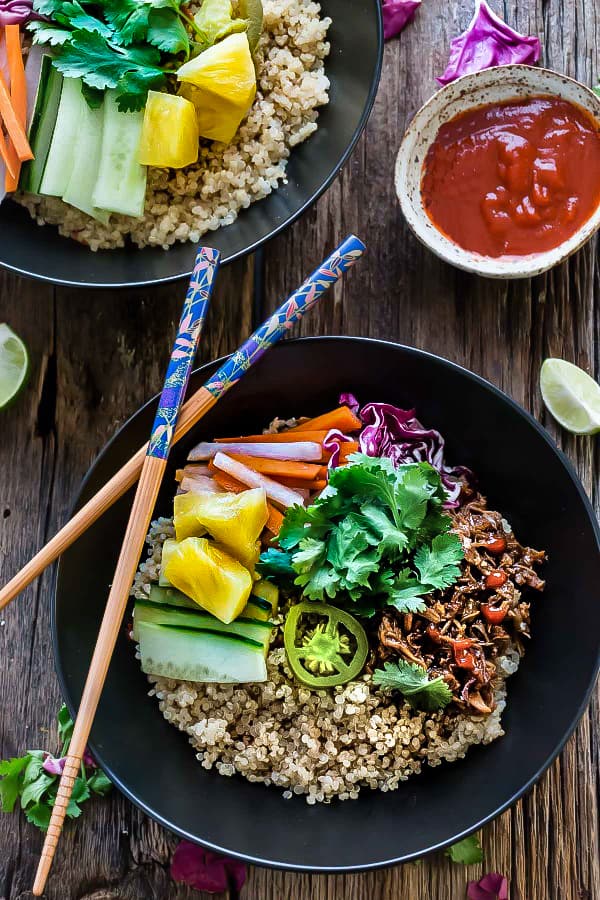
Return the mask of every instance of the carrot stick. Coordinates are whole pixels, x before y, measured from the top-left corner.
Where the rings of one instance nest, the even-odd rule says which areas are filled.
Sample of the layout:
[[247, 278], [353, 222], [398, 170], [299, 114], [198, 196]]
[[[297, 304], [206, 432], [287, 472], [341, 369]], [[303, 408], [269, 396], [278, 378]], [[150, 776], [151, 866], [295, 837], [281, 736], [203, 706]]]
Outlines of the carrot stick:
[[33, 159], [33, 154], [26, 135], [24, 125], [20, 122], [12, 103], [4, 77], [0, 74], [0, 117], [3, 121], [9, 136], [15, 149], [17, 156], [21, 162]]
[[358, 442], [351, 441], [349, 442], [344, 442], [340, 444], [340, 462], [346, 462], [350, 455], [359, 451], [360, 447]]
[[4, 135], [0, 126], [0, 154], [6, 166], [6, 179], [9, 177], [15, 177], [19, 162], [15, 154], [11, 144], [6, 142]]
[[265, 528], [274, 536], [278, 535], [282, 526], [284, 518], [283, 514], [270, 503], [267, 503], [269, 515]]
[[260, 457], [253, 457], [229, 452], [230, 457], [261, 473], [269, 475], [277, 479], [290, 478], [299, 481], [313, 481], [319, 477], [323, 467], [319, 464], [271, 459]]
[[[27, 113], [27, 91], [23, 58], [21, 46], [19, 25], [7, 25], [5, 29], [6, 49], [10, 79], [10, 87], [11, 101], [16, 114], [21, 125], [25, 128]], [[17, 189], [21, 166], [18, 161], [16, 172], [12, 173], [6, 172], [5, 187], [7, 192], [13, 192]]]
[[[290, 431], [286, 431], [275, 434], [264, 434], [238, 437], [228, 438], [219, 438], [215, 439], [214, 443], [286, 443], [290, 442]], [[322, 443], [328, 432], [327, 430], [303, 431], [301, 439], [302, 442], [311, 442]], [[292, 442], [299, 439], [295, 437], [292, 437]]]
[[300, 479], [275, 476], [277, 481], [282, 484], [295, 490], [305, 488], [312, 492], [323, 490], [327, 484], [327, 479], [315, 479], [311, 481], [302, 480]]
[[350, 410], [348, 406], [343, 405], [333, 410], [305, 422], [290, 429], [286, 433], [290, 434], [297, 433], [302, 433], [307, 431], [328, 430], [336, 429], [344, 432], [352, 432], [361, 430], [362, 426], [360, 419]]

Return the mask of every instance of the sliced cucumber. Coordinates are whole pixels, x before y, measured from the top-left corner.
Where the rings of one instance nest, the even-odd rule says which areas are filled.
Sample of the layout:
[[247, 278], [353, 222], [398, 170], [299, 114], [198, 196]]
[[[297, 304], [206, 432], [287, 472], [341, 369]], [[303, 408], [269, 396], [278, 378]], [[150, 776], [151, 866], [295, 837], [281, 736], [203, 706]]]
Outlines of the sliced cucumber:
[[195, 610], [201, 610], [198, 604], [186, 595], [174, 588], [162, 587], [152, 583], [148, 600], [149, 602]]
[[266, 655], [268, 648], [271, 631], [271, 625], [266, 622], [240, 616], [230, 624], [226, 625], [207, 612], [202, 611], [200, 607], [195, 611], [155, 603], [147, 601], [138, 600], [135, 605], [133, 638], [137, 640], [137, 629], [140, 623], [147, 622], [162, 625], [169, 625], [200, 629], [209, 629], [227, 634], [235, 634], [247, 637], [258, 642], [263, 646]]
[[103, 106], [93, 110], [80, 92], [77, 102], [79, 122], [78, 134], [74, 152], [71, 172], [66, 191], [63, 196], [64, 201], [103, 223], [107, 223], [110, 215], [107, 211], [96, 208], [93, 201], [93, 193], [99, 170], [102, 145], [103, 123]]
[[[198, 604], [186, 595], [174, 588], [152, 584], [148, 598], [146, 602], [202, 612], [209, 616]], [[236, 621], [242, 618], [251, 619], [266, 622], [270, 619], [272, 610], [271, 603], [260, 598], [251, 595], [246, 606]]]
[[72, 78], [64, 78], [55, 127], [39, 192], [44, 195], [62, 197], [67, 189], [73, 165], [74, 156], [78, 133], [81, 126], [81, 118], [82, 80]]
[[260, 643], [238, 635], [220, 633], [208, 630], [196, 630], [143, 622], [138, 624], [138, 634], [142, 668], [145, 673], [177, 679], [202, 682], [233, 683], [261, 682], [267, 680], [267, 669], [262, 647]]
[[62, 91], [63, 81], [62, 75], [54, 68], [50, 55], [44, 55], [41, 64], [38, 87], [28, 134], [31, 147], [34, 154], [34, 159], [25, 163], [22, 168], [19, 183], [20, 190], [32, 193], [39, 193], [41, 186], [48, 156], [54, 134]]
[[265, 580], [259, 580], [253, 585], [252, 592], [253, 595], [269, 605], [272, 615], [276, 615], [279, 601], [279, 588], [274, 584]]
[[162, 587], [173, 587], [164, 574], [163, 574], [173, 553], [176, 549], [177, 545], [177, 540], [169, 538], [163, 542], [162, 551], [161, 564], [158, 584]]
[[114, 91], [107, 91], [105, 96], [102, 149], [98, 175], [93, 194], [93, 202], [96, 207], [138, 218], [143, 216], [147, 181], [147, 168], [138, 162], [139, 149], [145, 111], [133, 112], [121, 112], [118, 108]]

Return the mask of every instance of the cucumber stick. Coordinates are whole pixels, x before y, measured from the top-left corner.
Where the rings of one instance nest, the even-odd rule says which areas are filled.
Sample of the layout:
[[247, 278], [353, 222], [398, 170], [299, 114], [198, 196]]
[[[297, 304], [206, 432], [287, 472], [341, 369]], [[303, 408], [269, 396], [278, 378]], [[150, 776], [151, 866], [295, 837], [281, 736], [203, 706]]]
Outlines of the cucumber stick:
[[[174, 588], [164, 587], [152, 583], [147, 602], [155, 604], [168, 605], [174, 607], [203, 612], [205, 611], [193, 600]], [[270, 603], [258, 597], [251, 595], [246, 606], [242, 611], [239, 618], [253, 619], [266, 622], [270, 619], [272, 608]]]
[[98, 176], [93, 194], [93, 202], [96, 207], [139, 218], [143, 215], [147, 180], [147, 168], [139, 164], [138, 157], [144, 112], [122, 112], [118, 109], [114, 91], [107, 91], [104, 99], [103, 136]]
[[139, 624], [145, 622], [149, 622], [160, 625], [170, 625], [201, 630], [206, 629], [227, 634], [235, 634], [247, 637], [262, 644], [266, 655], [268, 648], [272, 627], [270, 623], [240, 616], [230, 624], [226, 625], [209, 613], [205, 612], [199, 607], [194, 611], [137, 599], [135, 606], [133, 637], [137, 640]]
[[61, 197], [66, 193], [73, 165], [76, 144], [81, 123], [82, 80], [73, 78], [64, 78], [62, 92], [53, 136], [40, 188], [40, 193], [47, 196]]
[[94, 206], [93, 195], [99, 169], [102, 146], [103, 120], [103, 108], [91, 109], [80, 91], [76, 101], [78, 107], [75, 113], [79, 121], [77, 140], [75, 146], [70, 177], [63, 197], [64, 201], [105, 224], [109, 221], [109, 212]]
[[34, 103], [28, 135], [30, 144], [35, 158], [25, 163], [22, 168], [19, 184], [20, 190], [32, 193], [39, 193], [49, 152], [53, 138], [62, 91], [63, 81], [62, 76], [54, 67], [50, 56], [44, 55], [41, 64], [37, 91]]
[[139, 647], [143, 671], [148, 674], [159, 675], [171, 678], [202, 682], [231, 683], [262, 682], [267, 680], [266, 662], [261, 644], [242, 636], [162, 625], [141, 621], [138, 625]]

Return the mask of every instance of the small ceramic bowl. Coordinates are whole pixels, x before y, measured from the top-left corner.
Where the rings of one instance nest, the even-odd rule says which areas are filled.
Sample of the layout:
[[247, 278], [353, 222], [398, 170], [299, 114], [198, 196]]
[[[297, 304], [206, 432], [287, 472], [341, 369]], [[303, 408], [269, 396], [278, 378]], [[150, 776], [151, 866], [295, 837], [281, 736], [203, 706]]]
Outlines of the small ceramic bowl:
[[482, 105], [531, 96], [551, 95], [571, 102], [583, 108], [600, 123], [600, 98], [588, 88], [574, 80], [550, 70], [522, 65], [510, 65], [488, 69], [465, 76], [439, 90], [417, 113], [404, 136], [397, 158], [395, 176], [396, 188], [404, 215], [412, 231], [427, 247], [444, 260], [460, 268], [486, 277], [501, 278], [532, 277], [560, 263], [586, 243], [600, 227], [600, 206], [575, 234], [552, 250], [525, 256], [488, 257], [462, 248], [439, 231], [426, 213], [421, 193], [422, 170], [427, 154], [442, 125], [462, 113]]

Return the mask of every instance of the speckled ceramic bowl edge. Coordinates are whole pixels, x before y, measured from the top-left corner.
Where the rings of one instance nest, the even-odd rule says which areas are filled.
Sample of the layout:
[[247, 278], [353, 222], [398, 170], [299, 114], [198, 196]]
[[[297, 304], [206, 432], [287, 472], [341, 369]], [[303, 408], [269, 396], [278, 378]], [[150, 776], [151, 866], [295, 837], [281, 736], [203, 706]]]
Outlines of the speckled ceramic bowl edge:
[[511, 65], [491, 68], [467, 75], [437, 91], [417, 113], [408, 127], [398, 153], [395, 171], [396, 189], [403, 213], [410, 228], [417, 238], [434, 253], [445, 261], [461, 269], [490, 278], [518, 278], [535, 276], [562, 262], [584, 245], [600, 227], [600, 206], [572, 237], [550, 251], [529, 256], [496, 258], [488, 257], [463, 249], [440, 232], [431, 221], [424, 209], [421, 193], [422, 168], [428, 151], [442, 125], [460, 113], [487, 103], [500, 102], [524, 95], [554, 95], [575, 103], [600, 120], [600, 98], [589, 88], [573, 79], [552, 70], [522, 65]]

